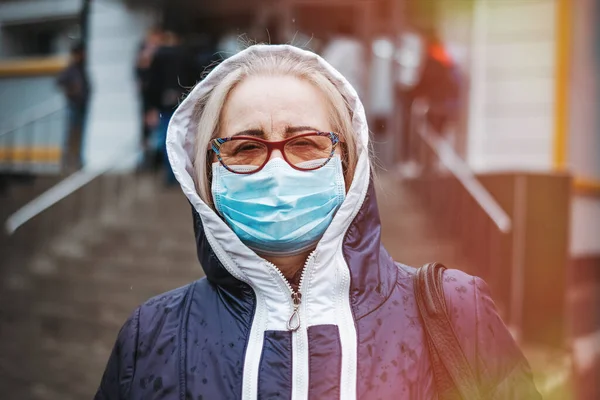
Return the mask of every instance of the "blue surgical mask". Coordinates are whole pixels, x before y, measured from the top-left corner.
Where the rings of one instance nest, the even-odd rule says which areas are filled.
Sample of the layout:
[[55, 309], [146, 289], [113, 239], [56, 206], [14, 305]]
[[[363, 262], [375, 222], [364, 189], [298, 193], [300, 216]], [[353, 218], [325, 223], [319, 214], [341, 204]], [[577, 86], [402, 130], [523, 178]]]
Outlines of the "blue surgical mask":
[[339, 156], [335, 155], [327, 164], [318, 169], [310, 171], [302, 171], [294, 169], [282, 158], [274, 158], [267, 163], [262, 170], [252, 174], [237, 174], [229, 171], [218, 163], [213, 163], [212, 194], [216, 209], [244, 244], [259, 254], [275, 256], [286, 256], [299, 254], [315, 246], [326, 230], [345, 197], [345, 188], [342, 164]]

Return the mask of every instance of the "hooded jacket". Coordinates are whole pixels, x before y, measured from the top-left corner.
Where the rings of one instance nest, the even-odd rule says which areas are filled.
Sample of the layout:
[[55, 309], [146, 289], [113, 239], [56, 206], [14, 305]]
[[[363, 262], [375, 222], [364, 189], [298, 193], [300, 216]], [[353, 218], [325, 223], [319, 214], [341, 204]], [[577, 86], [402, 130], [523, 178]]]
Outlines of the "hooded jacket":
[[[317, 55], [291, 46], [255, 45], [224, 61], [194, 88], [175, 113], [170, 123], [167, 140], [168, 155], [175, 175], [192, 206], [198, 258], [206, 274], [205, 278], [151, 299], [135, 310], [120, 332], [95, 399], [245, 399], [397, 399], [428, 400], [437, 398], [426, 342], [415, 302], [412, 283], [413, 269], [394, 262], [382, 245], [380, 221], [367, 151], [361, 151], [354, 178], [345, 200], [305, 265], [301, 284], [300, 329], [288, 331], [287, 324], [293, 312], [291, 290], [277, 269], [244, 245], [228, 226], [198, 195], [192, 178], [195, 131], [198, 122], [195, 103], [251, 52], [281, 53], [320, 64], [352, 108], [354, 129], [364, 149], [368, 148], [368, 131], [364, 109], [354, 90], [341, 75]], [[485, 385], [489, 399], [539, 399], [527, 363], [498, 315], [485, 282], [454, 269], [445, 273], [445, 295], [450, 317], [464, 352], [478, 377]]]

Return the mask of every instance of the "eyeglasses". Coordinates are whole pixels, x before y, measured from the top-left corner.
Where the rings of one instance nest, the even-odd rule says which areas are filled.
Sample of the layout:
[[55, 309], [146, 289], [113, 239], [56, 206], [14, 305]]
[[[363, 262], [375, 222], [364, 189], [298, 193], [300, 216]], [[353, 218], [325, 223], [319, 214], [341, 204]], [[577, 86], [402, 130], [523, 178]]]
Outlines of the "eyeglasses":
[[297, 135], [281, 141], [269, 141], [249, 136], [236, 136], [224, 138], [217, 138], [212, 140], [209, 149], [213, 151], [222, 165], [231, 172], [242, 174], [250, 174], [260, 171], [267, 163], [274, 149], [280, 150], [285, 161], [294, 169], [305, 171], [316, 170], [326, 165], [333, 156], [337, 145], [340, 141], [339, 136], [332, 132], [314, 132]]

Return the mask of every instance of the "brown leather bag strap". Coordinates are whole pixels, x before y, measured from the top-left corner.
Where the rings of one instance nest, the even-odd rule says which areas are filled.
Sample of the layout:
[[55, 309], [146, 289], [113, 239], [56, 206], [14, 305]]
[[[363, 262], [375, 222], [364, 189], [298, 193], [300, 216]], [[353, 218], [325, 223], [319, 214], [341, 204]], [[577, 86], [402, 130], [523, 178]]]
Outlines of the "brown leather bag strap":
[[451, 323], [447, 312], [443, 288], [443, 274], [446, 268], [442, 264], [436, 263], [430, 263], [417, 270], [414, 276], [414, 287], [416, 301], [424, 328], [439, 400], [464, 400], [481, 399], [480, 392], [477, 381], [468, 361], [461, 348]]

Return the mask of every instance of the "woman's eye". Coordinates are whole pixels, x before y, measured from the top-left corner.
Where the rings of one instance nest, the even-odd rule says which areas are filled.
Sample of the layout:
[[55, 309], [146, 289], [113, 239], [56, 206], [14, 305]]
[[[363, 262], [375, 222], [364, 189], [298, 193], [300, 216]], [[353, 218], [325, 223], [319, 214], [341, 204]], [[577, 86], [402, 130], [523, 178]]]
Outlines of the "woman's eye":
[[244, 151], [257, 149], [261, 146], [259, 146], [255, 144], [243, 144], [245, 145], [241, 145], [238, 149], [238, 151]]
[[308, 140], [298, 140], [291, 143], [292, 146], [313, 146], [316, 144], [312, 141]]
[[263, 147], [262, 146], [258, 144], [254, 143], [243, 143], [236, 147], [233, 152], [234, 156], [236, 154], [251, 152], [259, 150]]

